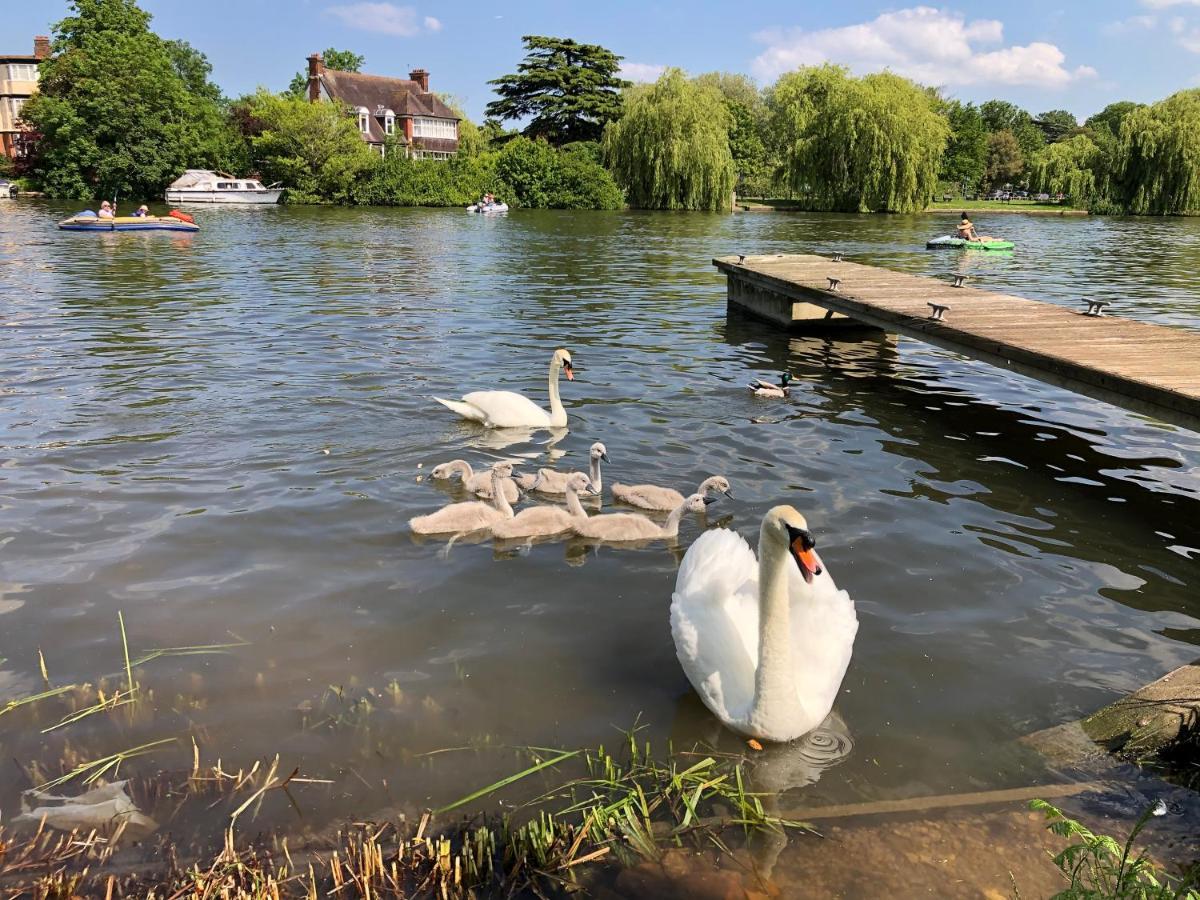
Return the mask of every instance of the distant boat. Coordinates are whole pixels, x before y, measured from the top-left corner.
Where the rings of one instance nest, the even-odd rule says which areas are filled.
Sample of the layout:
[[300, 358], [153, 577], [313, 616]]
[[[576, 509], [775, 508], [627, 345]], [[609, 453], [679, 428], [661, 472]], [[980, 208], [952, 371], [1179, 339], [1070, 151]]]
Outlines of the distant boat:
[[17, 195], [18, 189], [16, 185], [5, 179], [0, 179], [0, 199], [12, 199]]
[[465, 208], [468, 213], [505, 213], [510, 209], [506, 203], [493, 203], [489, 204], [473, 204]]
[[197, 232], [199, 228], [188, 214], [175, 211], [166, 216], [141, 216], [99, 217], [94, 211], [86, 210], [59, 222], [58, 227], [63, 230], [98, 232], [127, 231], [152, 231]]
[[226, 173], [207, 170], [186, 170], [183, 175], [170, 185], [165, 192], [165, 198], [168, 203], [251, 204], [277, 204], [284, 189], [277, 184], [267, 187], [255, 179], [237, 178]]

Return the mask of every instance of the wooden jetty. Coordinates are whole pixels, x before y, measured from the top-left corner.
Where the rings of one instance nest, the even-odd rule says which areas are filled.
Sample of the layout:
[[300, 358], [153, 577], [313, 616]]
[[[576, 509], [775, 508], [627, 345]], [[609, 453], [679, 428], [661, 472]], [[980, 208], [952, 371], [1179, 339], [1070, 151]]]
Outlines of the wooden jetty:
[[727, 276], [729, 306], [781, 326], [798, 331], [853, 325], [875, 327], [920, 340], [1195, 431], [1200, 431], [1200, 331], [1139, 322], [1102, 313], [1105, 305], [1081, 300], [1079, 312], [1060, 305], [973, 288], [953, 274], [941, 281], [839, 259], [813, 255], [769, 255], [714, 258], [713, 264]]

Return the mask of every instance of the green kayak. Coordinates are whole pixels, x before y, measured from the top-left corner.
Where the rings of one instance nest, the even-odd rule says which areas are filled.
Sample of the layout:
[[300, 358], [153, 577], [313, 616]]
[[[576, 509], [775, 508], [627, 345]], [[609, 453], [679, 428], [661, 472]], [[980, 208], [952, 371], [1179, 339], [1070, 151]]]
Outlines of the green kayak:
[[1015, 248], [1012, 241], [970, 241], [954, 236], [943, 236], [927, 241], [927, 249], [957, 249], [980, 250], [1011, 250]]

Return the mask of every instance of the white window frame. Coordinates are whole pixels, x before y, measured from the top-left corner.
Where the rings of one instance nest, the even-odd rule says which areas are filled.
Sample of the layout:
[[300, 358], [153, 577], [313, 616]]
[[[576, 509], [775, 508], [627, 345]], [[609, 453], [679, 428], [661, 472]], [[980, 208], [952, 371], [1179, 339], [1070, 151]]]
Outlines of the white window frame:
[[11, 63], [7, 65], [7, 77], [9, 81], [34, 82], [38, 81], [39, 77], [39, 68], [37, 64], [29, 63]]
[[454, 140], [458, 138], [456, 120], [434, 117], [418, 116], [413, 119], [413, 137]]

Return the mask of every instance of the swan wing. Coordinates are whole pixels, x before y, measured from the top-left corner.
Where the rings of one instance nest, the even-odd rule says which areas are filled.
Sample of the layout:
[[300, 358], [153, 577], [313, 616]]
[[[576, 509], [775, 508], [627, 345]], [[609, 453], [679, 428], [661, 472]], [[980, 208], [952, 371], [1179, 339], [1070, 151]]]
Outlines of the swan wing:
[[483, 422], [486, 420], [486, 413], [482, 410], [468, 402], [448, 400], [434, 396], [432, 399], [446, 407], [461, 417], [472, 421]]
[[463, 401], [473, 407], [482, 411], [485, 417], [482, 421], [489, 426], [498, 428], [519, 427], [550, 427], [550, 414], [533, 402], [519, 393], [507, 391], [478, 391], [464, 395]]
[[791, 601], [792, 656], [798, 696], [814, 725], [824, 719], [832, 708], [851, 659], [858, 626], [855, 604], [846, 591], [837, 588], [827, 568], [822, 564], [822, 573], [814, 578], [810, 594], [797, 567], [789, 566], [789, 594]]
[[758, 660], [758, 564], [754, 553], [742, 537], [724, 528], [703, 533], [690, 547], [680, 567], [671, 606], [670, 619], [677, 655], [687, 677], [707, 707], [727, 725], [745, 720], [753, 703], [755, 676]]

